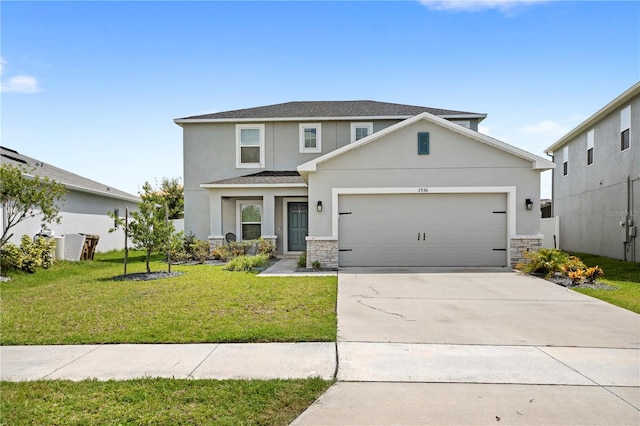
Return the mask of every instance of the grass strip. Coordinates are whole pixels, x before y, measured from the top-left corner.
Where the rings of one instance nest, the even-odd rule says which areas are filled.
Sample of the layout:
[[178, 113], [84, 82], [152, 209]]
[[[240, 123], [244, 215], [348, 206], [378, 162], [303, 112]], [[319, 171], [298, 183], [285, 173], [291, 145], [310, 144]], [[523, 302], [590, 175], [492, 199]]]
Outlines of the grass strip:
[[21, 425], [44, 424], [69, 425], [121, 425], [125, 424], [146, 425], [208, 424], [227, 425], [287, 425], [300, 414], [333, 383], [322, 379], [253, 381], [231, 380], [193, 380], [152, 378], [121, 381], [102, 381], [90, 380], [78, 382], [64, 381], [1, 382], [0, 424]]
[[583, 262], [589, 266], [600, 266], [604, 272], [604, 276], [597, 280], [617, 288], [614, 290], [605, 290], [582, 288], [576, 288], [575, 291], [594, 297], [612, 304], [640, 314], [640, 263], [634, 262], [626, 262], [619, 260], [606, 257], [582, 253], [571, 253], [579, 257]]

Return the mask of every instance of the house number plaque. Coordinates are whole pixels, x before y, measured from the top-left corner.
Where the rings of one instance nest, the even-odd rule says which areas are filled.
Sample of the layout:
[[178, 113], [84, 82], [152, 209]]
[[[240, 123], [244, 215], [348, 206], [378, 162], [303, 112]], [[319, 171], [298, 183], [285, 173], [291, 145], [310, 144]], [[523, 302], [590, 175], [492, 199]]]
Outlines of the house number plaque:
[[429, 192], [429, 188], [427, 187], [419, 187], [417, 191], [419, 193], [427, 193]]

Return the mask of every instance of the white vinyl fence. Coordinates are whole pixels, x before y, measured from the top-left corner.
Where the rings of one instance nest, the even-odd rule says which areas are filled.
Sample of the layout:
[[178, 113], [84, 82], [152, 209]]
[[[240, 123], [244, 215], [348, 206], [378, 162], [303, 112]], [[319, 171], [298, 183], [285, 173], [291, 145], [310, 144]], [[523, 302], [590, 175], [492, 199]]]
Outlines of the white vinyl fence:
[[542, 218], [540, 225], [540, 232], [544, 237], [542, 243], [542, 248], [560, 248], [559, 233], [559, 216], [551, 218]]

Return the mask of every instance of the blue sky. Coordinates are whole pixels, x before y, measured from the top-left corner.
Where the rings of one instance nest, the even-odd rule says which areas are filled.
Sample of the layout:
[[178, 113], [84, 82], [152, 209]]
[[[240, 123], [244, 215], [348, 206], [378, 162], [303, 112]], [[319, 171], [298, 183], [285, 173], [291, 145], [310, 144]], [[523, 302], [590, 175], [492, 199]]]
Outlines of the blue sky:
[[[24, 154], [134, 194], [145, 181], [182, 176], [182, 133], [172, 119], [192, 115], [297, 100], [336, 100], [365, 99], [488, 113], [480, 131], [539, 155], [556, 140], [640, 79], [640, 1], [597, 2], [481, 0], [477, 1], [315, 2], [126, 2], [15, 2], [1, 1], [1, 144]], [[543, 177], [542, 197], [551, 197], [549, 176]]]

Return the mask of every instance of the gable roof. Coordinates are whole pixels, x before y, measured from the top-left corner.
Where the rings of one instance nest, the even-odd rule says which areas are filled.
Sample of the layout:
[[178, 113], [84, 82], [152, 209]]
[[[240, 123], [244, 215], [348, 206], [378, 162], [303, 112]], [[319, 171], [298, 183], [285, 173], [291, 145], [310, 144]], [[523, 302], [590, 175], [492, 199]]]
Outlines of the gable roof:
[[0, 147], [0, 157], [3, 163], [8, 163], [17, 166], [21, 166], [27, 169], [27, 175], [32, 177], [35, 175], [48, 178], [64, 185], [67, 189], [90, 193], [137, 203], [141, 200], [139, 197], [78, 175], [51, 165], [44, 162], [22, 154], [12, 149]]
[[501, 150], [515, 156], [532, 162], [532, 168], [535, 170], [547, 170], [555, 168], [555, 164], [548, 160], [511, 145], [456, 124], [427, 112], [424, 112], [420, 114], [383, 129], [357, 141], [330, 152], [301, 165], [297, 169], [306, 182], [309, 172], [315, 172], [318, 164], [325, 162], [353, 150], [361, 147], [419, 121], [423, 120], [435, 124], [479, 142]]
[[356, 100], [354, 101], [299, 101], [207, 114], [175, 119], [174, 122], [180, 125], [184, 123], [219, 122], [233, 122], [254, 120], [267, 121], [297, 121], [301, 119], [345, 120], [356, 119], [405, 119], [426, 112], [445, 118], [477, 118], [481, 120], [486, 118], [486, 114], [442, 109], [435, 108], [365, 100]]
[[556, 142], [545, 150], [545, 153], [550, 154], [570, 141], [578, 135], [594, 125], [599, 121], [616, 109], [621, 107], [632, 99], [640, 94], [640, 80], [620, 95], [606, 105], [586, 120], [561, 138]]

